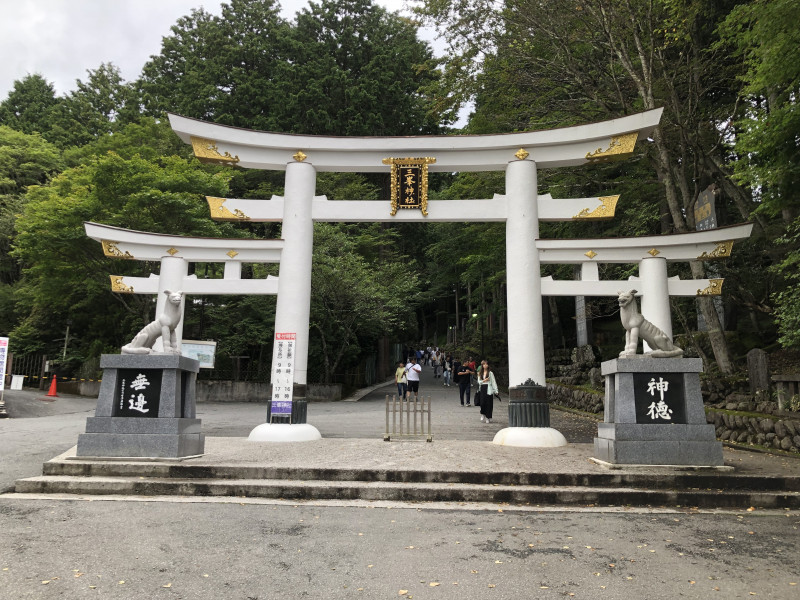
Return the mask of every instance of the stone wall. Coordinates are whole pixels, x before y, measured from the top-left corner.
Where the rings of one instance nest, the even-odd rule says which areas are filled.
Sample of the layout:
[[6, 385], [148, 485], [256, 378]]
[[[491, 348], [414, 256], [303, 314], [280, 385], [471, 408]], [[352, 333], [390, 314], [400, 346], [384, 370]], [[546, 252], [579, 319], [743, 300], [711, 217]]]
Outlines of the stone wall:
[[271, 399], [271, 385], [267, 383], [217, 380], [198, 380], [196, 384], [196, 402], [243, 402], [266, 403]]
[[546, 365], [546, 378], [551, 379], [556, 379], [562, 383], [569, 385], [579, 385], [590, 383], [596, 386], [602, 385], [602, 378], [600, 374], [600, 354], [598, 349], [590, 345], [569, 349], [559, 349], [546, 353], [545, 359]]
[[[271, 384], [257, 382], [203, 380], [197, 381], [196, 392], [196, 399], [197, 403], [206, 402], [243, 402], [266, 403], [271, 400]], [[334, 401], [342, 399], [342, 384], [308, 384], [306, 390], [306, 400], [310, 402], [319, 401]]]
[[582, 389], [564, 385], [547, 382], [547, 389], [548, 401], [553, 404], [586, 412], [602, 415], [604, 407], [604, 393], [595, 393]]
[[785, 413], [771, 416], [763, 415], [743, 415], [721, 410], [707, 409], [707, 422], [714, 425], [717, 438], [721, 440], [745, 444], [752, 444], [792, 452], [800, 452], [800, 413]]

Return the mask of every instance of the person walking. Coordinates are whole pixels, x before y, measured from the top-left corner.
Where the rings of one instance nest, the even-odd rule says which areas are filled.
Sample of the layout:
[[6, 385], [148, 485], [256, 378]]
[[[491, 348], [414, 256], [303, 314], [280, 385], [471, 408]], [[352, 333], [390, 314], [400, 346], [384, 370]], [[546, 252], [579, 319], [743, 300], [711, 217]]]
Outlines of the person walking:
[[487, 423], [491, 423], [493, 411], [493, 403], [494, 395], [499, 392], [494, 375], [487, 360], [483, 360], [477, 374], [479, 388], [481, 421]]
[[452, 363], [452, 357], [448, 354], [442, 361], [444, 384], [444, 386], [451, 387]]
[[[471, 406], [470, 399], [471, 383], [471, 379], [474, 373], [474, 367], [470, 368], [468, 361], [466, 361], [459, 365], [456, 374], [458, 378], [460, 402], [462, 406]], [[465, 402], [465, 395], [466, 397], [466, 405]]]
[[397, 385], [398, 389], [398, 396], [400, 401], [403, 401], [405, 399], [407, 392], [407, 373], [404, 365], [402, 361], [398, 361], [396, 366], [395, 381]]
[[417, 362], [416, 357], [411, 357], [409, 362], [405, 368], [407, 377], [408, 391], [408, 395], [410, 400], [410, 394], [413, 392], [415, 396], [415, 400], [418, 400], [419, 382], [419, 376], [422, 370], [421, 366]]
[[441, 359], [438, 350], [434, 349], [431, 356], [431, 362], [432, 362], [434, 378], [440, 377], [439, 372], [441, 364]]

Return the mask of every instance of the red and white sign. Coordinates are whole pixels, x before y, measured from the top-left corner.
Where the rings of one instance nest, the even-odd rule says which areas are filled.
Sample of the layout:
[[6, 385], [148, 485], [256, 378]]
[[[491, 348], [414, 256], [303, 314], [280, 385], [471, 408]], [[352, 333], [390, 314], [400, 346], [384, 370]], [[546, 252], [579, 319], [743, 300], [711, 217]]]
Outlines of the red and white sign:
[[5, 337], [0, 337], [0, 391], [4, 391], [5, 380], [5, 376], [7, 357], [9, 338]]

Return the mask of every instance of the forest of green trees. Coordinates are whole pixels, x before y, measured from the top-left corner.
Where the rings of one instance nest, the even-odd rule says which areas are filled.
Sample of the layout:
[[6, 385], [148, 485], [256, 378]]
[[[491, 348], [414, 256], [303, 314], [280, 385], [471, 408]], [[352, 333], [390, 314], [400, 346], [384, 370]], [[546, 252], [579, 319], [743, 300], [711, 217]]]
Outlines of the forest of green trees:
[[[9, 336], [15, 354], [45, 353], [61, 357], [67, 323], [71, 337], [61, 369], [74, 372], [104, 352], [116, 352], [154, 313], [153, 297], [111, 293], [108, 274], [147, 276], [159, 265], [107, 258], [82, 229], [86, 221], [158, 233], [221, 237], [280, 238], [280, 223], [214, 223], [203, 196], [261, 198], [282, 193], [283, 173], [201, 165], [167, 125], [166, 111], [228, 125], [279, 132], [333, 135], [485, 134], [548, 129], [605, 120], [663, 106], [661, 125], [628, 161], [539, 172], [540, 191], [556, 198], [621, 194], [615, 219], [542, 225], [542, 237], [633, 236], [694, 231], [694, 206], [701, 191], [715, 186], [718, 225], [754, 222], [752, 238], [736, 245], [729, 261], [670, 266], [670, 275], [725, 278], [720, 307], [708, 297], [672, 300], [674, 328], [684, 348], [723, 375], [742, 368], [744, 353], [755, 347], [791, 353], [800, 350], [800, 60], [800, 3], [796, 0], [591, 0], [568, 2], [553, 0], [419, 0], [413, 19], [389, 12], [368, 0], [314, 0], [291, 21], [281, 19], [277, 0], [229, 0], [218, 17], [199, 8], [177, 21], [135, 81], [124, 81], [116, 65], [103, 63], [59, 97], [43, 72], [17, 80], [0, 106], [0, 334]], [[502, 225], [481, 223], [409, 224], [316, 224], [312, 283], [310, 381], [331, 381], [390, 343], [445, 343], [454, 327], [459, 349], [479, 350], [502, 364], [505, 353], [505, 233]], [[184, 338], [217, 340], [220, 356], [245, 356], [262, 371], [269, 372], [275, 301], [273, 297], [195, 297], [187, 304]], [[489, 198], [504, 191], [502, 173], [432, 174], [430, 199]], [[388, 175], [318, 174], [317, 193], [332, 199], [388, 199]], [[575, 343], [574, 301], [569, 297], [545, 301], [548, 348], [568, 347]], [[605, 352], [622, 349], [622, 328], [616, 320], [614, 299], [586, 299], [595, 325], [593, 342]], [[442, 59], [418, 35], [422, 24], [436, 26], [449, 47]], [[636, 264], [602, 266], [601, 278], [621, 279], [636, 273]], [[459, 109], [472, 102], [473, 110], [464, 128], [453, 127]], [[197, 277], [220, 276], [221, 265], [195, 265]], [[571, 267], [553, 266], [542, 274], [572, 279]], [[252, 276], [276, 273], [276, 266], [254, 266]]]

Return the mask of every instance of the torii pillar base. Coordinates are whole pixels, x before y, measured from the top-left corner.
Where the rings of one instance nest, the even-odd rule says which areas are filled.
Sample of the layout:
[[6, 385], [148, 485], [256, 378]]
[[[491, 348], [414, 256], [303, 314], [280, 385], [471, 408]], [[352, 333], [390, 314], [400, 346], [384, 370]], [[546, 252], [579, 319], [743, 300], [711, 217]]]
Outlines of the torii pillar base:
[[248, 441], [259, 442], [303, 442], [320, 440], [322, 437], [319, 431], [313, 426], [307, 423], [307, 413], [306, 386], [302, 384], [294, 384], [293, 393], [291, 420], [288, 415], [272, 415], [272, 402], [267, 402], [267, 422], [260, 425], [253, 429], [248, 437]]
[[252, 430], [248, 437], [248, 441], [257, 442], [301, 442], [316, 441], [322, 439], [320, 432], [312, 425], [306, 423], [298, 424], [270, 423], [265, 423], [258, 426]]
[[546, 387], [538, 385], [529, 379], [526, 383], [509, 389], [509, 427], [501, 430], [494, 436], [493, 443], [499, 445], [523, 447], [559, 447], [567, 445], [567, 440], [560, 432], [550, 426], [550, 419], [549, 406]]

